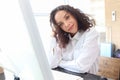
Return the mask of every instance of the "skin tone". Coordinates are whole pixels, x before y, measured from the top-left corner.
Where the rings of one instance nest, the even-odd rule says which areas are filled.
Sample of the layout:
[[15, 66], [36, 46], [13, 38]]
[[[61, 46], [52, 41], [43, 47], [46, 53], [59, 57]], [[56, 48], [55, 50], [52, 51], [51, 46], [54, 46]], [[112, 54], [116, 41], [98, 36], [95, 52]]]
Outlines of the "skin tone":
[[73, 36], [77, 33], [78, 29], [78, 25], [76, 19], [69, 13], [63, 10], [59, 11], [58, 11], [55, 16], [55, 20], [59, 27], [66, 32], [70, 33], [71, 35], [72, 36]]

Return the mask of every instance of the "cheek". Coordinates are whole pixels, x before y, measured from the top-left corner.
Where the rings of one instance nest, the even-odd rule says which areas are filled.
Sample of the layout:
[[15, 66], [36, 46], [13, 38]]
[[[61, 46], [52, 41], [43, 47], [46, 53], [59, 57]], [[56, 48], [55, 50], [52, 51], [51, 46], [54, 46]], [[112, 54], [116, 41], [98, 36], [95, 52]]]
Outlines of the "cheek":
[[78, 25], [76, 28], [76, 33], [78, 30]]
[[78, 24], [76, 22], [75, 27], [75, 32], [79, 31], [78, 30]]
[[66, 32], [68, 30], [64, 27], [61, 28], [61, 29]]

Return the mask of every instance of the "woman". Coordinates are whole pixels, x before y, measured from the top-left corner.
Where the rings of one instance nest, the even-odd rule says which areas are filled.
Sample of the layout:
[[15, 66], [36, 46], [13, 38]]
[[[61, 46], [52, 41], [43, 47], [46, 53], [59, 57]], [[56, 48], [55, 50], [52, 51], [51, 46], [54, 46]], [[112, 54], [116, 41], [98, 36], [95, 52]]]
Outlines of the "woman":
[[52, 68], [61, 67], [70, 71], [81, 73], [86, 73], [86, 72], [95, 74], [97, 72], [98, 68], [98, 63], [99, 51], [98, 38], [98, 34], [95, 29], [94, 26], [95, 26], [95, 22], [94, 19], [93, 19], [78, 9], [76, 9], [73, 7], [69, 5], [62, 5], [60, 6], [59, 6], [52, 11], [50, 15], [50, 24], [51, 24], [54, 35], [53, 34], [54, 39], [53, 40], [55, 44], [53, 45], [52, 43], [51, 49], [52, 53], [50, 53], [49, 58], [50, 64]]

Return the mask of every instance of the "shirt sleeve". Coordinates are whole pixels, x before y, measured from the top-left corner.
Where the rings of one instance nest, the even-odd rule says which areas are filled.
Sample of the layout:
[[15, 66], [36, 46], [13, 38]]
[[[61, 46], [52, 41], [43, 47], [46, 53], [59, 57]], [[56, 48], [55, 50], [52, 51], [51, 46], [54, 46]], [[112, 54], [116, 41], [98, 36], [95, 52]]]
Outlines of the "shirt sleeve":
[[[89, 30], [85, 33], [85, 37], [83, 38], [85, 38], [83, 44], [82, 42], [82, 47], [78, 47], [75, 49], [73, 54], [77, 53], [78, 55], [80, 52], [80, 55], [72, 60], [71, 61], [67, 61], [61, 60], [60, 64], [59, 65], [59, 66], [71, 71], [74, 71], [82, 73], [88, 72], [93, 64], [94, 64], [99, 55], [99, 50], [98, 37], [98, 33], [93, 29], [94, 30], [91, 29]], [[79, 40], [77, 44], [79, 45]]]
[[57, 44], [55, 38], [52, 37], [51, 40], [50, 44], [51, 42], [49, 52], [47, 55], [49, 64], [51, 68], [55, 68], [59, 66], [58, 65], [60, 62], [62, 58], [61, 54], [61, 50]]

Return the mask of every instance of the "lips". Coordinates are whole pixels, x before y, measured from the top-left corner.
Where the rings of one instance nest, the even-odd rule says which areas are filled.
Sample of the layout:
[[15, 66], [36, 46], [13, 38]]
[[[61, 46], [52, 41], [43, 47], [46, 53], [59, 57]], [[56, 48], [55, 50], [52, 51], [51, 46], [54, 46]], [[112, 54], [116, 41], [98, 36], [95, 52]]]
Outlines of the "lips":
[[68, 30], [69, 31], [71, 31], [73, 27], [73, 25], [69, 27]]

